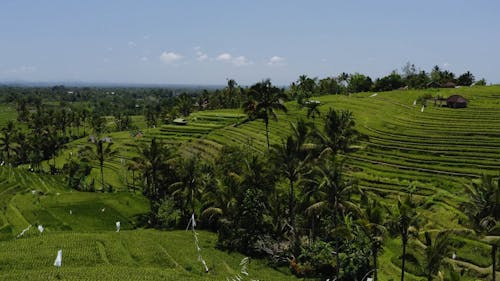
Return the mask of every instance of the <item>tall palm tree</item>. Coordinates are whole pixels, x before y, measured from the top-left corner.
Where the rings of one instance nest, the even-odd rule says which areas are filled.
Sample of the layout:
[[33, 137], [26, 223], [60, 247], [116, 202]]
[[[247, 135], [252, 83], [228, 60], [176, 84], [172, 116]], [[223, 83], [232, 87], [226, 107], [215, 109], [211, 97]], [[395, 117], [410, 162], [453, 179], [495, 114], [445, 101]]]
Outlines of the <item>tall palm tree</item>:
[[288, 179], [289, 183], [289, 201], [288, 199], [289, 221], [293, 238], [293, 248], [295, 253], [297, 253], [299, 249], [298, 240], [298, 232], [295, 223], [295, 202], [296, 198], [295, 191], [295, 185], [301, 176], [306, 173], [308, 169], [307, 165], [309, 157], [303, 146], [306, 139], [301, 137], [301, 131], [295, 126], [291, 126], [295, 133], [295, 135], [291, 135], [284, 139], [280, 145], [273, 145], [272, 157], [281, 173]]
[[16, 145], [14, 141], [14, 137], [16, 133], [16, 128], [14, 122], [10, 120], [5, 127], [1, 129], [2, 134], [0, 137], [0, 143], [1, 149], [3, 153], [3, 157], [5, 160], [5, 162], [10, 164], [12, 155], [14, 153]]
[[136, 183], [135, 185], [136, 178], [135, 173], [142, 170], [143, 168], [144, 161], [139, 157], [135, 157], [131, 159], [133, 160], [127, 163], [127, 170], [132, 171], [132, 189], [135, 193], [136, 187]]
[[426, 263], [426, 273], [428, 281], [432, 281], [433, 276], [437, 274], [444, 258], [449, 255], [451, 251], [449, 235], [449, 232], [439, 232], [433, 242], [430, 232], [425, 231], [425, 243], [426, 247], [425, 251]]
[[[334, 228], [341, 229], [342, 218], [351, 213], [358, 215], [362, 212], [356, 203], [353, 202], [351, 196], [357, 193], [361, 193], [361, 192], [354, 179], [344, 180], [343, 176], [344, 168], [344, 162], [336, 160], [334, 156], [315, 168], [319, 175], [317, 182], [318, 186], [318, 192], [321, 193], [322, 200], [315, 203], [306, 209], [306, 213], [316, 213], [321, 209], [328, 211], [333, 219]], [[338, 236], [335, 236], [335, 246], [336, 268], [335, 275], [338, 281], [339, 275], [340, 255], [340, 240]]]
[[379, 201], [374, 199], [369, 201], [364, 211], [363, 216], [358, 222], [362, 229], [370, 240], [373, 258], [373, 271], [374, 281], [378, 281], [378, 256], [383, 246], [384, 236], [386, 232], [386, 228], [384, 227], [385, 217], [384, 210], [380, 204]]
[[186, 93], [182, 93], [184, 94], [179, 95], [176, 100], [176, 104], [179, 110], [184, 117], [187, 117], [191, 113], [194, 102], [192, 97]]
[[315, 127], [315, 118], [321, 114], [319, 110], [319, 106], [322, 104], [319, 101], [315, 100], [309, 100], [305, 102], [305, 105], [307, 109], [307, 118], [312, 118], [313, 122], [313, 126]]
[[325, 121], [323, 133], [318, 133], [319, 139], [323, 147], [323, 152], [329, 151], [335, 155], [339, 152], [349, 152], [352, 145], [358, 141], [360, 134], [355, 128], [355, 122], [352, 111], [347, 110], [337, 111], [331, 108], [330, 108], [325, 118]]
[[[492, 176], [487, 175], [483, 175], [479, 183], [473, 181], [472, 185], [467, 187], [466, 190], [469, 200], [462, 205], [465, 213], [469, 218], [470, 225], [481, 236], [491, 235], [492, 236], [500, 236], [500, 178], [496, 185]], [[492, 280], [496, 281], [496, 275], [495, 271], [496, 267], [496, 256], [497, 250], [500, 244], [500, 239], [490, 240], [492, 265]]]
[[277, 120], [277, 116], [276, 111], [280, 111], [287, 112], [287, 109], [283, 102], [283, 101], [286, 96], [282, 90], [272, 85], [270, 80], [268, 79], [261, 82], [257, 83], [250, 87], [249, 91], [250, 95], [250, 99], [243, 104], [244, 110], [250, 120], [258, 119], [262, 119], [265, 125], [266, 140], [268, 149], [270, 149], [269, 134], [269, 123], [270, 119]]
[[417, 205], [410, 196], [406, 196], [404, 200], [398, 199], [397, 207], [389, 224], [393, 231], [397, 233], [401, 236], [402, 244], [402, 252], [401, 281], [404, 281], [407, 244], [410, 238], [417, 233], [419, 223], [419, 219], [417, 211], [416, 212]]
[[91, 146], [87, 145], [80, 150], [80, 152], [84, 157], [88, 157], [92, 160], [98, 161], [99, 166], [100, 170], [101, 180], [101, 186], [104, 190], [105, 185], [104, 174], [104, 165], [106, 161], [115, 156], [119, 152], [113, 147], [113, 143], [110, 138], [98, 138], [93, 141]]
[[239, 106], [238, 104], [239, 102], [239, 96], [235, 95], [237, 94], [237, 84], [235, 80], [233, 79], [228, 79], [227, 82], [227, 86], [225, 90], [225, 92], [227, 96], [227, 106], [231, 108], [235, 108]]
[[183, 206], [183, 212], [187, 218], [192, 214], [194, 214], [196, 209], [196, 202], [200, 200], [203, 193], [203, 185], [201, 184], [202, 172], [200, 165], [198, 163], [198, 157], [193, 156], [183, 161], [179, 164], [180, 172], [180, 180], [170, 186], [170, 189], [173, 190], [172, 195], [177, 197], [185, 203], [180, 205]]
[[153, 201], [160, 199], [159, 195], [162, 171], [166, 170], [169, 161], [172, 161], [174, 154], [172, 149], [168, 146], [164, 146], [162, 142], [153, 137], [149, 145], [138, 148], [139, 157], [133, 159], [138, 163], [141, 168], [143, 177], [146, 183], [145, 187], [144, 194]]

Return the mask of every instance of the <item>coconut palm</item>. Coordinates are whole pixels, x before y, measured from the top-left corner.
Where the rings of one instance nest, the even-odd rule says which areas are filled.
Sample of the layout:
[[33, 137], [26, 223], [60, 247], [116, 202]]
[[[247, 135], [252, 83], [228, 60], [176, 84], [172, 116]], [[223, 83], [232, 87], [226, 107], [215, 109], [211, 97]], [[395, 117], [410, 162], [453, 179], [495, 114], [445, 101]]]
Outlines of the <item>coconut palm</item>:
[[376, 281], [378, 280], [378, 268], [377, 270], [378, 262], [378, 256], [383, 246], [384, 237], [386, 232], [386, 228], [384, 227], [385, 219], [384, 209], [383, 209], [378, 200], [370, 200], [367, 205], [364, 211], [362, 218], [357, 222], [370, 240], [373, 259], [373, 280]]
[[182, 93], [184, 94], [179, 95], [176, 100], [176, 104], [179, 110], [184, 117], [187, 117], [191, 113], [194, 102], [192, 97], [186, 93]]
[[115, 156], [119, 152], [113, 147], [113, 143], [110, 138], [98, 138], [93, 141], [91, 145], [84, 146], [79, 152], [84, 158], [87, 157], [91, 160], [97, 160], [99, 165], [100, 170], [101, 180], [101, 186], [104, 190], [105, 185], [104, 174], [104, 169], [103, 171], [105, 161], [106, 161]]
[[[469, 199], [470, 200], [461, 205], [469, 219], [470, 226], [481, 236], [500, 236], [500, 178], [496, 185], [492, 176], [487, 175], [483, 175], [479, 182], [473, 182], [472, 185], [467, 187], [466, 190]], [[500, 241], [498, 238], [488, 240], [491, 246], [492, 270], [492, 280], [496, 281], [495, 267], [496, 269], [496, 254]]]
[[132, 188], [135, 193], [136, 187], [135, 183], [136, 179], [135, 173], [142, 170], [143, 168], [144, 161], [139, 157], [134, 157], [132, 160], [127, 163], [127, 170], [131, 171], [132, 173]]
[[142, 174], [145, 181], [145, 187], [144, 194], [153, 201], [160, 199], [159, 196], [162, 171], [167, 170], [169, 161], [172, 161], [174, 154], [171, 148], [167, 146], [164, 146], [162, 142], [153, 137], [149, 145], [142, 147], [138, 147], [139, 157], [133, 159], [138, 163], [138, 164], [141, 169]]
[[[344, 162], [336, 160], [334, 156], [333, 156], [323, 163], [315, 168], [315, 169], [319, 176], [317, 180], [318, 189], [317, 192], [320, 193], [321, 200], [313, 204], [306, 209], [306, 213], [318, 213], [319, 210], [325, 210], [330, 213], [330, 214], [333, 219], [334, 229], [341, 229], [341, 218], [350, 213], [359, 215], [361, 211], [357, 204], [352, 201], [351, 195], [361, 192], [354, 179], [344, 180], [343, 176], [344, 166]], [[339, 255], [340, 251], [340, 240], [338, 236], [335, 236], [335, 244], [336, 270], [335, 275], [338, 281], [339, 275], [339, 271], [340, 259]]]
[[11, 164], [10, 161], [11, 163], [12, 154], [15, 152], [16, 144], [14, 141], [15, 135], [17, 130], [14, 123], [11, 119], [6, 125], [5, 127], [1, 129], [2, 134], [0, 137], [0, 144], [3, 155], [3, 160], [4, 158], [5, 162]]
[[262, 119], [265, 125], [266, 140], [268, 149], [270, 149], [269, 134], [269, 123], [270, 119], [277, 120], [277, 116], [276, 111], [280, 111], [287, 112], [287, 109], [282, 100], [286, 97], [283, 91], [272, 85], [269, 79], [268, 79], [261, 82], [257, 83], [250, 87], [249, 91], [250, 97], [248, 101], [243, 104], [244, 111], [248, 116], [250, 120]]
[[179, 169], [179, 175], [180, 181], [171, 184], [169, 188], [173, 191], [171, 195], [178, 198], [184, 202], [180, 205], [183, 206], [184, 215], [187, 217], [195, 213], [195, 208], [196, 202], [200, 200], [203, 193], [203, 184], [201, 183], [202, 173], [202, 168], [198, 163], [198, 157], [194, 156], [180, 162]]
[[315, 118], [321, 114], [319, 110], [319, 106], [322, 104], [319, 101], [315, 100], [309, 100], [305, 102], [305, 105], [307, 109], [307, 118], [312, 118], [313, 122], [313, 126], [315, 126]]
[[450, 241], [449, 236], [449, 232], [439, 232], [433, 242], [430, 232], [425, 232], [425, 243], [426, 247], [425, 252], [426, 262], [425, 266], [427, 278], [428, 281], [432, 281], [433, 276], [437, 274], [444, 259], [447, 256], [451, 253]]
[[318, 133], [317, 135], [323, 147], [323, 152], [329, 151], [335, 155], [340, 152], [349, 152], [352, 145], [358, 141], [360, 134], [355, 128], [355, 122], [352, 111], [347, 110], [337, 111], [331, 108], [330, 108], [325, 118], [325, 121], [323, 133]]
[[401, 281], [404, 281], [405, 270], [406, 254], [407, 243], [412, 236], [416, 235], [419, 223], [419, 219], [417, 211], [416, 212], [417, 205], [410, 196], [406, 196], [404, 200], [398, 199], [397, 207], [389, 224], [392, 230], [401, 236], [402, 244], [402, 252]]
[[298, 252], [298, 234], [295, 223], [295, 185], [301, 176], [302, 175], [307, 172], [308, 166], [307, 168], [308, 157], [303, 146], [305, 139], [300, 138], [300, 134], [295, 128], [295, 132], [299, 133], [299, 136], [289, 136], [285, 139], [283, 139], [281, 144], [273, 146], [272, 155], [273, 159], [281, 173], [289, 180], [289, 198], [288, 202], [289, 218], [289, 222], [293, 237], [294, 250]]

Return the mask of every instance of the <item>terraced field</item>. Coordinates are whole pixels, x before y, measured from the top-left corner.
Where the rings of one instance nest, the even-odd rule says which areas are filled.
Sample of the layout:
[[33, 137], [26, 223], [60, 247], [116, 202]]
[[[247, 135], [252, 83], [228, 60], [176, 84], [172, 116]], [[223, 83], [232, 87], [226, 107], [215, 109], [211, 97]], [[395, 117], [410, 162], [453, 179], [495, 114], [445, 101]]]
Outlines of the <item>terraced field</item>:
[[[141, 230], [112, 232], [84, 233], [64, 232], [39, 234], [37, 230], [33, 229], [22, 238], [12, 241], [0, 242], [0, 248], [3, 252], [0, 256], [0, 280], [10, 281], [19, 280], [174, 280], [226, 280], [226, 278], [246, 277], [241, 271], [240, 261], [245, 257], [236, 253], [230, 254], [213, 249], [216, 239], [216, 234], [203, 231], [199, 232], [200, 246], [203, 250], [203, 254], [209, 268], [209, 273], [205, 273], [202, 265], [197, 260], [197, 251], [193, 244], [191, 232], [173, 231], [164, 232], [152, 230]], [[264, 280], [288, 280], [292, 277], [270, 268], [260, 260], [251, 260], [247, 267], [248, 278]], [[53, 266], [58, 249], [62, 249], [62, 268], [57, 268]]]
[[[326, 96], [318, 98], [322, 103], [321, 110], [325, 114], [329, 107], [353, 110], [358, 130], [369, 137], [361, 143], [362, 149], [349, 156], [348, 163], [351, 175], [359, 179], [359, 184], [364, 190], [374, 192], [385, 198], [384, 203], [390, 207], [398, 196], [405, 193], [410, 187], [415, 189], [415, 196], [425, 201], [427, 208], [421, 212], [428, 222], [422, 229], [463, 229], [458, 220], [465, 218], [458, 205], [464, 201], [464, 187], [483, 173], [498, 176], [500, 172], [500, 86], [414, 91], [398, 91], [383, 93], [371, 97], [372, 93], [358, 94], [350, 96]], [[264, 125], [260, 120], [237, 126], [230, 126], [211, 132], [205, 138], [220, 145], [238, 145], [262, 152], [266, 152]], [[471, 271], [470, 276], [481, 276], [489, 265], [487, 259], [481, 262], [477, 254], [469, 253], [470, 245], [474, 244], [474, 253], [480, 251], [487, 256], [487, 245], [458, 235], [455, 239], [462, 242], [463, 247], [459, 250], [456, 264]], [[470, 100], [469, 107], [464, 109], [453, 109], [435, 106], [430, 102], [422, 113], [420, 106], [413, 106], [414, 100], [426, 93], [444, 96], [458, 93]], [[270, 124], [271, 142], [276, 143], [289, 133], [289, 123], [301, 116], [305, 118], [305, 110], [301, 110], [293, 103], [288, 103], [289, 113], [279, 115], [279, 121]], [[384, 269], [387, 278], [397, 275], [398, 267], [394, 258], [399, 252], [398, 240], [388, 244], [389, 249], [382, 258], [392, 264]], [[410, 266], [416, 275], [421, 275], [417, 266]], [[320, 120], [316, 120], [316, 127], [322, 125]]]
[[[141, 196], [126, 192], [104, 193], [87, 193], [74, 191], [66, 188], [62, 177], [35, 174], [18, 168], [5, 167], [0, 167], [0, 280], [163, 280], [223, 280], [242, 275], [239, 263], [245, 257], [239, 254], [223, 252], [215, 249], [216, 234], [208, 232], [200, 231], [198, 235], [203, 254], [210, 270], [208, 274], [204, 272], [203, 267], [198, 261], [192, 233], [183, 231], [164, 231], [136, 229], [137, 216], [146, 213], [149, 207], [147, 200]], [[252, 278], [270, 280], [290, 280], [290, 275], [269, 268], [263, 261], [254, 260], [247, 266], [247, 272]], [[52, 265], [59, 249], [63, 249], [63, 266], [57, 269]], [[115, 221], [121, 221], [121, 232], [115, 232]], [[43, 234], [36, 228], [41, 224], [44, 228]]]
[[[419, 211], [427, 222], [421, 229], [433, 231], [444, 229], [464, 230], [459, 222], [464, 216], [458, 205], [465, 200], [463, 188], [482, 173], [498, 176], [500, 171], [500, 86], [414, 91], [393, 91], [372, 96], [372, 93], [355, 94], [351, 96], [325, 96], [317, 98], [323, 103], [320, 109], [324, 115], [330, 106], [339, 109], [348, 109], [354, 112], [358, 130], [369, 137], [361, 142], [361, 149], [348, 156], [349, 175], [358, 178], [360, 186], [366, 191], [374, 192], [384, 198], [384, 204], [390, 208], [398, 196], [412, 188], [415, 197], [425, 202], [425, 208]], [[264, 125], [260, 120], [240, 124], [245, 117], [239, 110], [197, 112], [191, 115], [187, 126], [164, 125], [153, 129], [144, 129], [143, 137], [133, 137], [127, 132], [111, 133], [112, 137], [119, 151], [119, 156], [105, 163], [106, 181], [120, 191], [112, 194], [85, 194], [76, 199], [63, 186], [61, 179], [36, 175], [10, 168], [0, 168], [0, 201], [4, 207], [0, 213], [0, 238], [17, 234], [30, 223], [42, 222], [44, 217], [51, 217], [47, 230], [49, 234], [59, 235], [59, 229], [90, 233], [109, 230], [117, 219], [123, 220], [125, 229], [134, 227], [134, 215], [147, 211], [147, 203], [125, 191], [127, 184], [131, 182], [131, 174], [126, 169], [126, 162], [137, 153], [135, 146], [148, 142], [154, 136], [176, 147], [186, 155], [198, 155], [208, 160], [213, 159], [224, 145], [237, 145], [261, 153], [266, 153]], [[457, 244], [457, 258], [453, 263], [467, 272], [465, 280], [475, 280], [486, 275], [490, 264], [487, 244], [462, 234], [453, 236]], [[431, 101], [422, 113], [420, 106], [413, 106], [413, 102], [419, 97], [427, 93], [444, 96], [459, 93], [470, 101], [468, 109], [452, 109], [434, 106]], [[307, 113], [292, 102], [287, 104], [290, 112], [278, 115], [279, 121], [270, 123], [271, 143], [277, 143], [290, 132], [290, 124]], [[400, 245], [398, 239], [390, 239], [381, 258], [380, 280], [389, 280], [400, 273], [399, 264]], [[423, 262], [420, 253], [416, 250], [417, 261], [408, 263], [408, 280], [421, 280], [423, 274], [419, 265]], [[57, 162], [60, 166], [87, 141], [83, 139], [69, 144], [67, 149], [59, 155]], [[68, 213], [70, 209], [76, 213], [82, 213], [82, 225], [75, 225]], [[121, 271], [126, 263], [111, 263], [109, 268], [116, 272]], [[162, 275], [154, 268], [142, 269], [141, 274]], [[65, 269], [60, 272], [70, 275], [84, 268], [79, 265], [74, 269]], [[415, 239], [410, 247], [418, 250], [422, 243]], [[87, 202], [95, 202], [107, 211], [99, 214], [100, 209]], [[35, 189], [43, 189], [43, 196], [30, 193]], [[164, 271], [184, 275], [174, 267]], [[93, 176], [98, 182], [98, 169], [94, 169]], [[89, 220], [95, 217], [100, 218], [94, 225]], [[316, 126], [321, 127], [321, 120], [317, 117]], [[38, 272], [44, 276], [55, 272]], [[97, 269], [94, 274], [104, 274]], [[17, 274], [14, 270], [7, 274]], [[129, 206], [140, 206], [135, 209]]]

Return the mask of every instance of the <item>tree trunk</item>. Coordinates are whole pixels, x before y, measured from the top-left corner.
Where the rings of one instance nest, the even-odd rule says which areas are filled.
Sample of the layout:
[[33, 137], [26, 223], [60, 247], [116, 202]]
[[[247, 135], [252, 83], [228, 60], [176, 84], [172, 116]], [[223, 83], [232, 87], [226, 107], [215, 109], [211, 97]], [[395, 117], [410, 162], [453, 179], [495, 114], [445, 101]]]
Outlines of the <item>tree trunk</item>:
[[292, 229], [293, 249], [292, 249], [294, 254], [298, 254], [299, 244], [298, 237], [298, 233], [296, 229], [295, 220], [295, 200], [294, 187], [294, 183], [293, 179], [290, 179], [290, 186], [289, 203], [290, 221], [290, 225]]
[[496, 270], [495, 272], [496, 266], [496, 259], [497, 245], [492, 245], [491, 248], [492, 267], [492, 281], [496, 281]]
[[104, 160], [103, 162], [101, 158], [99, 161], [99, 166], [101, 169], [101, 182], [102, 190], [104, 193]]
[[[339, 280], [340, 264], [339, 249], [340, 251], [340, 242], [338, 236], [339, 235], [335, 235], [335, 258], [336, 262], [335, 275], [335, 280]], [[338, 215], [336, 211], [337, 210], [337, 202], [335, 202], [335, 206], [334, 221], [334, 227], [337, 228], [338, 228], [338, 219], [337, 217]]]
[[266, 133], [266, 137], [268, 151], [270, 149], [269, 136], [269, 134], [268, 121], [265, 121]]
[[374, 281], [378, 281], [377, 264], [377, 259], [378, 251], [376, 247], [373, 247], [373, 263], [374, 277]]
[[105, 187], [104, 186], [104, 180], [103, 165], [104, 163], [103, 162], [101, 163], [100, 164], [101, 180], [101, 185], [104, 192]]
[[402, 257], [402, 265], [401, 270], [402, 268], [401, 275], [401, 281], [404, 281], [405, 265], [406, 249], [407, 240], [403, 238], [402, 242], [403, 246]]

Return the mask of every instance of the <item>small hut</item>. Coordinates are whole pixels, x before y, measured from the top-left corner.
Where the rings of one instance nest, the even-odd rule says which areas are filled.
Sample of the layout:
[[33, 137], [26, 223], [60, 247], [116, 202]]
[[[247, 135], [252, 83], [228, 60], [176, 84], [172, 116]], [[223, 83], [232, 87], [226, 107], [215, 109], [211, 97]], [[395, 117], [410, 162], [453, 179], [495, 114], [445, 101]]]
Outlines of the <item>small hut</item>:
[[177, 118], [173, 120], [173, 123], [177, 125], [187, 125], [188, 121], [186, 119], [182, 118]]
[[453, 108], [463, 108], [467, 107], [468, 101], [467, 99], [466, 99], [462, 96], [456, 94], [447, 98], [446, 103], [448, 107]]

